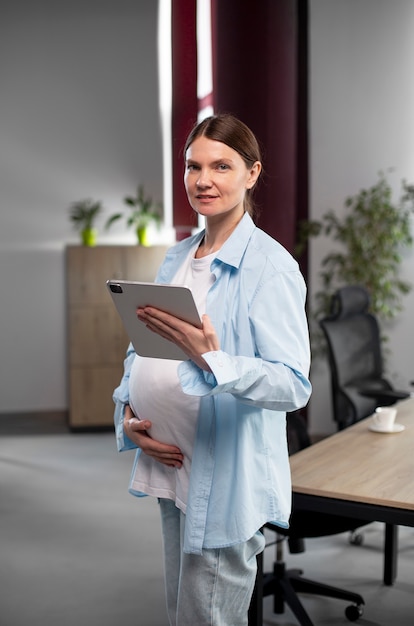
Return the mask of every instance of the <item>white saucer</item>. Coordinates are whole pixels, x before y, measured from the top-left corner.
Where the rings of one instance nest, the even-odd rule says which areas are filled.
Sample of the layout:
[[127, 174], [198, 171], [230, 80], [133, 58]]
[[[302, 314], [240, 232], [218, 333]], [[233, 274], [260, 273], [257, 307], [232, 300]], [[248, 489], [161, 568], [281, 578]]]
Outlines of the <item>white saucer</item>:
[[384, 434], [388, 434], [397, 433], [402, 431], [406, 428], [405, 427], [404, 425], [398, 423], [394, 423], [393, 427], [391, 430], [387, 430], [381, 429], [373, 425], [370, 425], [369, 428], [371, 431]]

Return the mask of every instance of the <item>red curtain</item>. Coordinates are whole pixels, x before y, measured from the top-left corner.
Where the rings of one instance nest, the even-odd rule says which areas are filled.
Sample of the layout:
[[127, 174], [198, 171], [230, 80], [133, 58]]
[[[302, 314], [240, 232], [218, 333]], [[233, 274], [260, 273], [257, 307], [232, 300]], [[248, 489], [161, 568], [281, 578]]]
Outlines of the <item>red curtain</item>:
[[183, 183], [183, 157], [182, 150], [187, 136], [197, 117], [198, 104], [197, 99], [197, 53], [196, 30], [196, 0], [172, 0], [172, 144], [173, 207], [173, 226], [175, 226], [177, 241], [189, 235], [196, 222], [193, 212], [188, 202]]
[[[258, 225], [278, 240], [292, 253], [294, 246], [298, 219], [307, 218], [308, 209], [307, 87], [307, 0], [261, 0], [253, 4], [248, 0], [211, 0], [212, 14], [213, 86], [214, 112], [232, 112], [253, 129], [263, 149], [265, 175], [256, 197], [257, 203], [261, 209]], [[188, 231], [194, 222], [184, 194], [182, 178], [182, 147], [188, 132], [197, 115], [196, 78], [196, 0], [172, 0], [173, 14], [173, 95], [174, 224], [178, 233]], [[301, 259], [302, 270], [306, 274], [305, 260]]]
[[213, 92], [215, 112], [226, 111], [234, 113], [253, 129], [263, 148], [265, 175], [256, 197], [261, 213], [258, 224], [290, 250], [294, 249], [297, 219], [307, 215], [307, 117], [306, 86], [303, 82], [307, 75], [306, 62], [307, 3], [302, 0], [261, 0], [253, 5], [247, 0], [212, 0], [213, 16]]

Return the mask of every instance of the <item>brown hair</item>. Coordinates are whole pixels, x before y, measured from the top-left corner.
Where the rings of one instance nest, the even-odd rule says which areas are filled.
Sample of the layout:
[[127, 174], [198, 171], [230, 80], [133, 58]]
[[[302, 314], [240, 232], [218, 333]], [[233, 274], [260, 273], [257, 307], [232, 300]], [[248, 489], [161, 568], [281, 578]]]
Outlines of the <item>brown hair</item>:
[[[193, 127], [186, 141], [183, 152], [185, 157], [187, 150], [194, 140], [201, 136], [205, 137], [212, 140], [221, 142], [227, 145], [238, 153], [245, 163], [249, 170], [257, 160], [261, 162], [261, 151], [257, 140], [251, 129], [237, 118], [231, 114], [226, 113], [211, 116], [204, 119]], [[244, 209], [253, 217], [255, 209], [252, 196], [255, 184], [253, 188], [246, 190]]]

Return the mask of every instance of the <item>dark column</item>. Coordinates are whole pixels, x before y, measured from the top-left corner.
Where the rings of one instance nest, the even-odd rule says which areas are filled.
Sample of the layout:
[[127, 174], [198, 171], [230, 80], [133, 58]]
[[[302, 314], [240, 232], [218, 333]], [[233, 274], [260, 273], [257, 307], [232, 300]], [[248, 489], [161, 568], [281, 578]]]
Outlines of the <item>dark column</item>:
[[172, 148], [173, 204], [173, 225], [176, 229], [177, 239], [181, 239], [190, 233], [192, 227], [196, 225], [196, 220], [187, 199], [183, 183], [184, 170], [182, 149], [188, 134], [197, 117], [197, 58], [196, 35], [196, 0], [172, 0]]

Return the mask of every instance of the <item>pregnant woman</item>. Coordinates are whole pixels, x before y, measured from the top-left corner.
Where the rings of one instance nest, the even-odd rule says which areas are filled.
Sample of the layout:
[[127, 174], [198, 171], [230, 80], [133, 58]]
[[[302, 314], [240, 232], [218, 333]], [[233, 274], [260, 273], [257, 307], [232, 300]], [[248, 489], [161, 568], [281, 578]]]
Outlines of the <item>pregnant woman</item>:
[[180, 347], [189, 358], [182, 362], [138, 357], [129, 345], [122, 381], [114, 392], [116, 429], [119, 450], [137, 448], [130, 486], [132, 494], [155, 496], [159, 500], [163, 537], [167, 609], [170, 626], [245, 626], [256, 574], [256, 555], [264, 549], [264, 538], [259, 529], [268, 521], [288, 527], [291, 504], [291, 487], [286, 434], [286, 414], [307, 404], [311, 391], [309, 375], [309, 339], [305, 309], [306, 287], [296, 262], [283, 247], [254, 224], [252, 194], [262, 170], [259, 144], [250, 129], [233, 115], [209, 116], [193, 128], [184, 147], [186, 193], [194, 211], [205, 218], [205, 229], [170, 248], [157, 275], [156, 282], [190, 285], [203, 323], [201, 330], [152, 306], [137, 310], [138, 319], [152, 330]]

